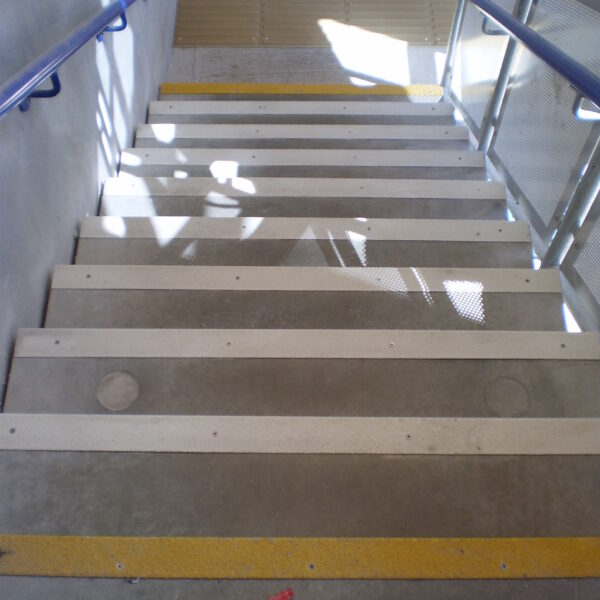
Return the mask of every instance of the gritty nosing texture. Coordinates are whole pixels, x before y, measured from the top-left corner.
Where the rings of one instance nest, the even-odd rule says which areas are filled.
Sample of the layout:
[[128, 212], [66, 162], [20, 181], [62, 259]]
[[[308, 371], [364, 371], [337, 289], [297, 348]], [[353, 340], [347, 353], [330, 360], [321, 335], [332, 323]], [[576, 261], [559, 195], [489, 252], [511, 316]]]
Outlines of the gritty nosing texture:
[[405, 359], [471, 359], [600, 360], [600, 340], [595, 333], [572, 334], [561, 332], [411, 330], [237, 329], [21, 329], [16, 344], [15, 357], [54, 357], [193, 358], [319, 358], [328, 359], [359, 358], [392, 360]]
[[474, 579], [596, 577], [600, 575], [600, 539], [596, 537], [584, 538], [300, 538], [232, 538], [33, 536], [0, 535], [0, 544], [7, 549], [0, 563], [0, 575], [15, 575], [157, 579], [161, 578], [274, 579]]
[[161, 84], [160, 94], [183, 95], [212, 94], [223, 94], [294, 95], [329, 95], [333, 101], [336, 95], [353, 96], [430, 96], [434, 98], [443, 96], [443, 90], [441, 86], [428, 84], [394, 85], [378, 85], [366, 88], [348, 84], [305, 84], [283, 83], [256, 83], [252, 82], [242, 83], [227, 83], [209, 82], [203, 83], [172, 82]]
[[[52, 282], [52, 289], [84, 289], [209, 290], [332, 291], [380, 291], [404, 293], [421, 293], [424, 281], [431, 293], [446, 293], [450, 285], [457, 284], [457, 293], [474, 294], [478, 289], [482, 293], [561, 293], [558, 270], [441, 268], [303, 267], [183, 266], [123, 265], [106, 266], [102, 265], [56, 266]], [[468, 285], [475, 285], [475, 292]]]
[[128, 415], [2, 414], [0, 418], [0, 450], [13, 450], [72, 452], [127, 452], [301, 454], [447, 455], [600, 455], [600, 418], [490, 418], [360, 417], [303, 417]]

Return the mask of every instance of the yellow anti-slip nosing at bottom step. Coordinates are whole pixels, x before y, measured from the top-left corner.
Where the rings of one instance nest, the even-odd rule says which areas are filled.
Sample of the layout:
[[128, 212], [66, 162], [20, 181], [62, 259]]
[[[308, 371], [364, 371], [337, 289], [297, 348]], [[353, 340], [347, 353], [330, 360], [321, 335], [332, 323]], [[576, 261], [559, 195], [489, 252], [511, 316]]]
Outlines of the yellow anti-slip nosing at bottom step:
[[73, 577], [175, 579], [441, 579], [581, 578], [600, 576], [600, 537], [530, 538], [229, 538], [25, 536], [17, 535], [0, 535], [0, 575]]
[[285, 83], [269, 83], [253, 82], [231, 83], [204, 82], [200, 83], [188, 82], [172, 82], [161, 84], [161, 94], [187, 95], [202, 94], [244, 94], [289, 95], [300, 94], [313, 95], [344, 95], [361, 96], [365, 95], [388, 96], [443, 96], [443, 88], [435, 84], [379, 85], [361, 87], [350, 84], [307, 84]]

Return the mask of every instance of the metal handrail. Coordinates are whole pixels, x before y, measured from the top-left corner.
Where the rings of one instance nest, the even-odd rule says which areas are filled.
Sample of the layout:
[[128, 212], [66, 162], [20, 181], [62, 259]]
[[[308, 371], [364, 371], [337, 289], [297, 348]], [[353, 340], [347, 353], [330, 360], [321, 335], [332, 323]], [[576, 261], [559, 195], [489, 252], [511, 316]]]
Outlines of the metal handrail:
[[491, 0], [468, 0], [482, 12], [504, 28], [532, 52], [568, 81], [573, 87], [596, 105], [600, 107], [600, 78], [548, 41], [541, 35], [514, 17], [510, 13], [499, 7]]
[[117, 0], [106, 7], [97, 15], [76, 29], [63, 40], [53, 46], [18, 72], [0, 87], [0, 119], [11, 110], [27, 100], [38, 86], [49, 77], [56, 73], [57, 69], [88, 42], [105, 32], [114, 21], [125, 13], [126, 9], [137, 0]]

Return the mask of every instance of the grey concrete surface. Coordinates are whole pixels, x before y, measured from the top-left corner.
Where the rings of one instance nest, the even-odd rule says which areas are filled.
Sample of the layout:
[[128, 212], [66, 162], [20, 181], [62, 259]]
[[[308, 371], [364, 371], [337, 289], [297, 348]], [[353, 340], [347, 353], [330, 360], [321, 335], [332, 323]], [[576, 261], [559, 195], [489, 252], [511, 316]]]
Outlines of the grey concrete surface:
[[600, 456], [495, 457], [275, 455], [213, 455], [122, 453], [16, 452], [5, 452], [0, 463], [0, 479], [3, 483], [3, 500], [0, 504], [0, 531], [26, 534], [184, 536], [432, 537], [595, 536], [600, 535]]
[[[466, 417], [518, 416], [533, 417], [600, 417], [600, 369], [597, 361], [412, 359], [396, 360], [358, 359], [251, 359], [183, 358], [173, 359], [151, 358], [17, 358], [13, 363], [5, 410], [11, 412], [107, 414], [96, 398], [97, 387], [104, 376], [114, 371], [130, 373], [140, 383], [140, 398], [126, 411], [130, 414], [205, 414], [220, 415]], [[494, 390], [507, 379], [512, 380], [504, 401], [499, 403]], [[525, 398], [514, 415], [504, 414], [511, 411], [514, 388]]]
[[[252, 216], [259, 217], [386, 218], [465, 219], [503, 219], [506, 215], [505, 201], [474, 198], [450, 199], [444, 198], [422, 199], [416, 201], [412, 198], [346, 198], [288, 197], [276, 198], [257, 195], [243, 196], [227, 194], [227, 198], [236, 202], [229, 205], [220, 205], [219, 197], [213, 198], [204, 195], [192, 196], [164, 195], [132, 198], [127, 196], [117, 196], [103, 197], [101, 205], [101, 213], [105, 215], [134, 216], [146, 216], [150, 213], [159, 216], [224, 216], [233, 214], [240, 217]], [[140, 215], [139, 204], [144, 199], [144, 213]]]
[[219, 82], [256, 81], [300, 83], [351, 83], [353, 76], [368, 82], [409, 84], [414, 83], [434, 84], [439, 82], [441, 78], [440, 66], [442, 67], [445, 56], [445, 48], [426, 46], [410, 46], [406, 47], [408, 68], [402, 79], [398, 79], [396, 70], [392, 69], [387, 79], [379, 66], [380, 60], [373, 58], [373, 66], [378, 76], [368, 73], [359, 73], [352, 70], [352, 65], [343, 66], [340, 58], [331, 48], [173, 48], [168, 76], [169, 81], [191, 82], [195, 81], [208, 82]]
[[292, 139], [283, 140], [264, 137], [260, 139], [232, 139], [220, 138], [186, 139], [178, 138], [172, 141], [154, 140], [146, 138], [137, 138], [135, 142], [135, 148], [154, 147], [202, 148], [268, 148], [325, 149], [329, 148], [338, 149], [409, 149], [432, 150], [469, 150], [471, 146], [469, 140], [414, 140], [406, 139], [392, 140], [372, 139], [368, 140]]
[[[0, 123], [0, 210], [0, 305], [0, 398], [3, 390], [15, 333], [19, 327], [39, 326], [42, 322], [49, 277], [54, 264], [70, 262], [80, 219], [87, 215], [96, 213], [101, 182], [115, 172], [120, 150], [132, 144], [134, 126], [145, 118], [148, 101], [156, 97], [159, 83], [166, 75], [176, 6], [176, 0], [162, 0], [158, 2], [138, 2], [128, 11], [129, 27], [124, 32], [106, 35], [103, 45], [92, 40], [59, 70], [64, 90], [56, 99], [33, 100], [28, 114], [13, 110]], [[98, 1], [56, 0], [41, 2], [29, 0], [22, 2], [3, 2], [0, 22], [1, 82], [26, 58], [31, 59], [52, 41], [60, 38], [83, 18], [96, 12], [102, 3]]]
[[[238, 177], [296, 177], [373, 178], [392, 178], [458, 180], [474, 180], [485, 181], [487, 177], [485, 169], [478, 167], [435, 167], [417, 166], [413, 167], [393, 166], [346, 166], [312, 165], [252, 166], [240, 164], [237, 171]], [[120, 173], [141, 177], [173, 177], [176, 171], [181, 171], [192, 177], [211, 177], [210, 164], [188, 164], [183, 159], [180, 163], [172, 164], [159, 164], [121, 165]]]
[[459, 581], [292, 581], [288, 580], [268, 581], [196, 581], [182, 580], [174, 581], [144, 580], [134, 583], [123, 580], [56, 579], [11, 577], [0, 579], [0, 591], [4, 600], [62, 600], [73, 598], [79, 600], [167, 600], [265, 600], [288, 588], [292, 589], [296, 600], [501, 600], [594, 600], [600, 596], [600, 582], [595, 580]]
[[432, 293], [428, 299], [421, 293], [365, 292], [200, 291], [170, 290], [51, 290], [45, 327], [186, 328], [220, 328], [429, 329], [544, 330], [564, 330], [561, 293], [484, 293], [479, 297], [468, 293], [462, 302], [454, 303], [446, 293]]
[[161, 247], [157, 240], [143, 239], [122, 239], [117, 237], [105, 239], [81, 238], [78, 245], [76, 260], [77, 264], [165, 264], [288, 266], [349, 266], [442, 267], [498, 267], [531, 268], [531, 249], [528, 243], [478, 242], [366, 241], [360, 257], [350, 241], [338, 240], [334, 248], [329, 240], [267, 240], [251, 239], [240, 241], [234, 240], [174, 239]]

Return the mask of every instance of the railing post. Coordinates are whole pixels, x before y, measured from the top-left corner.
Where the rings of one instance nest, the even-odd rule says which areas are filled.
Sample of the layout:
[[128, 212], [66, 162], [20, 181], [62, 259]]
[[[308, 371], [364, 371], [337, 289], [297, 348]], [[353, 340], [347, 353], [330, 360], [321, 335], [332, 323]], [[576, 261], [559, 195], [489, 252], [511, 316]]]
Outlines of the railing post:
[[[496, 124], [505, 98], [519, 43], [515, 38], [510, 37], [508, 41], [506, 50], [493, 93], [487, 105], [482, 122], [480, 131], [478, 149], [486, 154], [490, 147], [494, 133]], [[530, 13], [533, 0], [520, 0], [516, 16], [521, 23], [526, 23]]]
[[592, 153], [586, 170], [577, 185], [571, 197], [566, 210], [554, 236], [542, 261], [541, 267], [551, 267], [560, 266], [574, 239], [574, 235], [582, 223], [586, 214], [600, 191], [600, 138], [599, 138]]
[[460, 35], [466, 9], [467, 0], [459, 0], [457, 6], [454, 20], [450, 36], [444, 69], [441, 82], [445, 94], [451, 84], [452, 74], [456, 49]]

